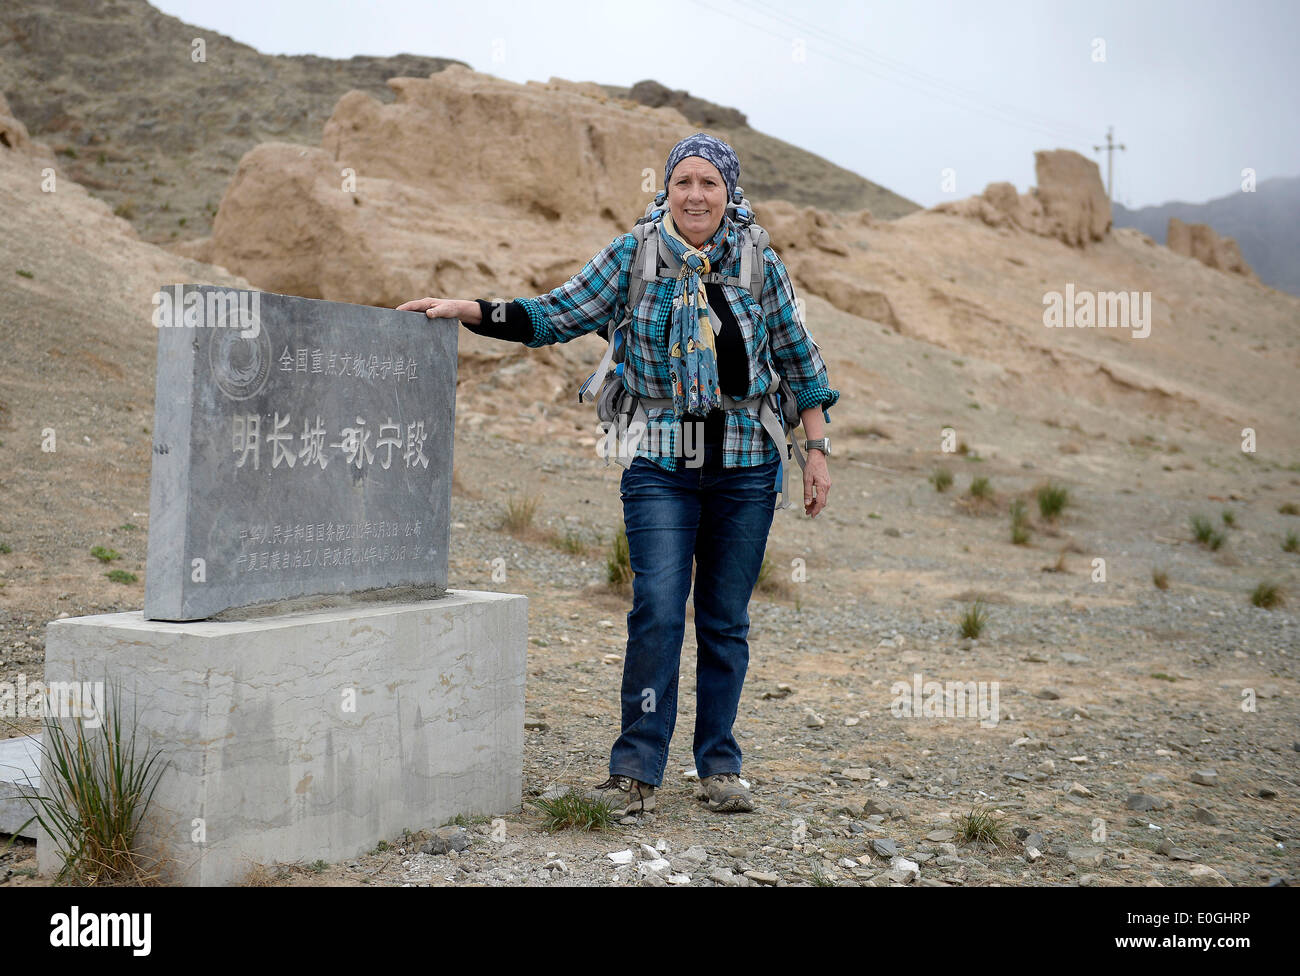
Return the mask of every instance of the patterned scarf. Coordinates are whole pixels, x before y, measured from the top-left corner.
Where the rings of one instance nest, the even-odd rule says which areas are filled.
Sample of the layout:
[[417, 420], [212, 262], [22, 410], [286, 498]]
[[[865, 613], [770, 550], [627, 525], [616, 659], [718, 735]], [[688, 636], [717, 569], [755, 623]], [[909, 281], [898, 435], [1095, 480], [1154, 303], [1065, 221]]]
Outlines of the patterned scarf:
[[668, 340], [674, 415], [679, 420], [685, 412], [701, 417], [722, 404], [713, 324], [710, 320], [705, 285], [701, 278], [736, 251], [736, 231], [733, 222], [725, 215], [717, 231], [703, 249], [697, 249], [684, 240], [675, 226], [669, 210], [662, 212], [660, 233], [682, 265], [675, 287]]

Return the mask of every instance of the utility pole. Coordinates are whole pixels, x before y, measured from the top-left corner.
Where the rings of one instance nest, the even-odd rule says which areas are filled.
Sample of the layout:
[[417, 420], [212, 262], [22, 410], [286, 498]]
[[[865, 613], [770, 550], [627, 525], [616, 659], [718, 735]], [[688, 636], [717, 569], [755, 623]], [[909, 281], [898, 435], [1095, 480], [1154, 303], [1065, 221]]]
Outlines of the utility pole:
[[1109, 126], [1107, 133], [1107, 142], [1106, 146], [1095, 145], [1093, 150], [1099, 152], [1104, 148], [1107, 152], [1107, 189], [1108, 201], [1113, 203], [1113, 153], [1115, 149], [1126, 150], [1124, 144], [1117, 144], [1113, 142], [1113, 126]]

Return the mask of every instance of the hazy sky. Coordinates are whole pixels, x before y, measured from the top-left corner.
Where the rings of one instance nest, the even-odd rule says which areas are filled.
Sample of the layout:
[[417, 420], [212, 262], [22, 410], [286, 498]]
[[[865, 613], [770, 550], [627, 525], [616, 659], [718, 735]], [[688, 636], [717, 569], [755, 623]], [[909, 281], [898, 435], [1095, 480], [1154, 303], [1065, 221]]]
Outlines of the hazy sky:
[[[1254, 168], [1259, 179], [1300, 174], [1300, 1], [1242, 0], [1233, 3], [1168, 0], [1011, 0], [869, 3], [806, 0], [798, 6], [773, 0], [704, 0], [675, 4], [589, 0], [430, 2], [406, 0], [153, 0], [156, 7], [187, 22], [224, 33], [265, 53], [310, 53], [331, 57], [408, 53], [456, 58], [475, 69], [517, 82], [552, 78], [626, 85], [648, 78], [745, 112], [752, 127], [821, 155], [923, 205], [980, 192], [990, 181], [1009, 180], [1022, 191], [1034, 182], [1033, 151], [1068, 147], [1099, 161], [1105, 179], [1105, 154], [1093, 152], [1112, 124], [1126, 151], [1115, 153], [1114, 198], [1132, 208], [1179, 200], [1197, 202], [1239, 191], [1243, 168]], [[956, 191], [944, 191], [946, 169], [955, 171]]]

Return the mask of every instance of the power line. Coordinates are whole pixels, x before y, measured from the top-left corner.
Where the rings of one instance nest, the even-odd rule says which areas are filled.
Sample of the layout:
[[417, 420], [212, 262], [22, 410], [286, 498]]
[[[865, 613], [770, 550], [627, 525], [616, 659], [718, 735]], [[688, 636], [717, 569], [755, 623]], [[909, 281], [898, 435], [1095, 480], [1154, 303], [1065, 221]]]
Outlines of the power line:
[[[1029, 120], [1017, 109], [991, 109], [978, 104], [966, 105], [955, 104], [952, 97], [940, 93], [920, 91], [920, 94], [938, 101], [946, 102], [956, 108], [977, 113], [1000, 123], [1070, 143], [1088, 143], [1088, 139], [1063, 127], [1035, 123]], [[834, 62], [865, 73], [881, 80], [909, 88], [907, 83], [871, 65], [838, 57], [833, 51], [822, 49], [819, 53]], [[744, 20], [746, 26], [782, 40], [789, 40], [789, 34], [778, 32], [752, 21]], [[735, 16], [700, 0], [699, 5], [726, 17]], [[785, 26], [796, 26], [803, 30], [806, 25], [789, 23]]]
[[959, 86], [937, 76], [929, 75], [907, 64], [867, 48], [847, 42], [840, 36], [814, 24], [810, 24], [786, 13], [765, 0], [749, 0], [754, 6], [765, 8], [761, 11], [807, 33], [820, 34], [827, 43], [838, 46], [870, 61], [876, 62], [886, 70], [909, 76], [918, 83], [946, 91], [951, 95], [987, 105], [1018, 120], [1025, 120], [1058, 134], [1070, 134], [1072, 138], [1081, 139], [1090, 138], [1084, 129], [1061, 123], [1056, 119], [1026, 110], [1018, 106], [992, 101], [982, 93]]

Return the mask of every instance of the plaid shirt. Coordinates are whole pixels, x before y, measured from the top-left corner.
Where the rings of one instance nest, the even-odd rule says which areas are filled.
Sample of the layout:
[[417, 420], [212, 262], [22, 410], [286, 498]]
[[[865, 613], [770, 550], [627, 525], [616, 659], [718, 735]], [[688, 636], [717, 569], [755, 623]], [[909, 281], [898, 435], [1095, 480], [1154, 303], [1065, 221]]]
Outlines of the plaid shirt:
[[[744, 339], [750, 367], [746, 398], [760, 395], [769, 387], [772, 359], [777, 373], [789, 382], [800, 410], [821, 405], [826, 423], [831, 422], [827, 410], [837, 402], [841, 392], [829, 388], [827, 370], [817, 344], [798, 317], [793, 287], [783, 263], [771, 246], [764, 249], [765, 279], [761, 306], [744, 286], [721, 285]], [[629, 290], [630, 269], [636, 250], [636, 238], [629, 233], [619, 236], [594, 256], [577, 275], [545, 296], [517, 299], [530, 316], [534, 338], [525, 344], [533, 348], [574, 339], [612, 320], [611, 329], [621, 321]], [[667, 363], [667, 342], [674, 280], [649, 280], [628, 332], [623, 381], [628, 390], [643, 397], [672, 398]], [[780, 455], [759, 421], [758, 404], [727, 412], [723, 462], [725, 468], [764, 465]], [[635, 452], [672, 472], [680, 460], [680, 423], [670, 408], [647, 409], [647, 428]], [[727, 274], [738, 275], [739, 255], [734, 256]]]

